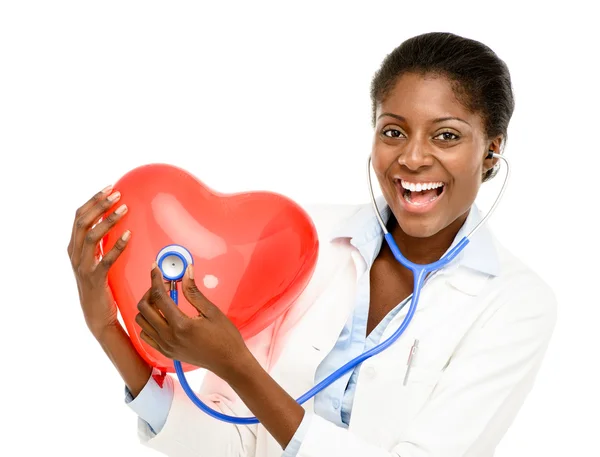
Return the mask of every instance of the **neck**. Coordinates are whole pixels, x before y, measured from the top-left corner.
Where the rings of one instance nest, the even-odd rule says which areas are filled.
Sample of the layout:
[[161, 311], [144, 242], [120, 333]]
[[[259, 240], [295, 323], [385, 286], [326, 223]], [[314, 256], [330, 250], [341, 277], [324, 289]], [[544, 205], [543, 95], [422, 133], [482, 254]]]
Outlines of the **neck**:
[[393, 215], [390, 218], [388, 225], [388, 230], [392, 235], [398, 247], [403, 255], [412, 262], [420, 264], [428, 264], [439, 260], [451, 245], [458, 232], [464, 223], [469, 213], [468, 211], [449, 225], [431, 237], [421, 238], [408, 235], [404, 232]]

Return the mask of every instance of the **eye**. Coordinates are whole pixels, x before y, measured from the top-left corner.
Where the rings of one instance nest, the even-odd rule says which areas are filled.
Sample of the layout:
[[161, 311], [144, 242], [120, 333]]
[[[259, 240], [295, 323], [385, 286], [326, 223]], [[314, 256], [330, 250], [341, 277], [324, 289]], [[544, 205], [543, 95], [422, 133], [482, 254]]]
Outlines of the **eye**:
[[[444, 141], [448, 141], [457, 140], [461, 137], [451, 132], [448, 131], [440, 133], [438, 136], [434, 137], [440, 139]], [[442, 137], [443, 138], [438, 138], [440, 137]]]
[[389, 129], [384, 129], [383, 134], [385, 136], [389, 138], [397, 138], [404, 134], [398, 130], [393, 128], [387, 128]]

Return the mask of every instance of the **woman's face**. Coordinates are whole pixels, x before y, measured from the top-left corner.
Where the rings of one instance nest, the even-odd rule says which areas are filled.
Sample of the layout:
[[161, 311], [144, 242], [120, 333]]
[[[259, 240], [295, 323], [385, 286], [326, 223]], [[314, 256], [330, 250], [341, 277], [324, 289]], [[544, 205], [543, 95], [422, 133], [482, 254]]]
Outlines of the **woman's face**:
[[490, 142], [485, 134], [483, 120], [479, 115], [471, 112], [458, 102], [448, 79], [440, 77], [405, 74], [397, 82], [386, 100], [377, 107], [372, 155], [372, 164], [386, 200], [403, 232], [412, 237], [429, 237], [439, 232], [467, 213], [474, 201], [482, 181], [482, 174], [494, 164], [497, 159], [484, 160], [489, 148], [497, 152], [500, 138]]

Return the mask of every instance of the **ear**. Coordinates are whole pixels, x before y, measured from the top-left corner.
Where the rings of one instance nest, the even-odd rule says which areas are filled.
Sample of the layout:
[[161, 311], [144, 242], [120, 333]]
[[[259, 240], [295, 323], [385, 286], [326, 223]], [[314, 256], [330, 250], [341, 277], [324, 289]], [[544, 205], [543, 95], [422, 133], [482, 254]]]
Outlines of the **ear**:
[[483, 173], [484, 175], [497, 164], [500, 159], [494, 157], [488, 158], [491, 150], [495, 154], [502, 154], [502, 151], [501, 147], [503, 143], [503, 137], [504, 136], [500, 135], [487, 144], [487, 148], [484, 152], [483, 169]]

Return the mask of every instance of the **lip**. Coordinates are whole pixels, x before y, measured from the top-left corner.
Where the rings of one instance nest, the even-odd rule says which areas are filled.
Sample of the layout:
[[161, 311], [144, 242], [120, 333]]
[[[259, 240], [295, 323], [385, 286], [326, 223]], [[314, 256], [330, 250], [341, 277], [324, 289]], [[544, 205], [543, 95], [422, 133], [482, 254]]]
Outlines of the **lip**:
[[442, 193], [433, 201], [423, 205], [417, 206], [411, 204], [406, 201], [403, 195], [405, 190], [402, 186], [400, 179], [395, 179], [394, 182], [397, 192], [401, 207], [406, 211], [410, 213], [417, 214], [422, 214], [427, 213], [433, 210], [440, 200], [444, 197], [446, 190], [447, 185], [446, 184], [443, 186]]

